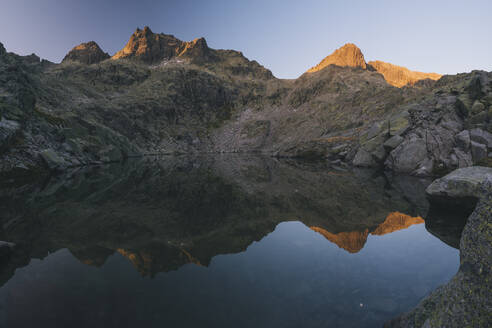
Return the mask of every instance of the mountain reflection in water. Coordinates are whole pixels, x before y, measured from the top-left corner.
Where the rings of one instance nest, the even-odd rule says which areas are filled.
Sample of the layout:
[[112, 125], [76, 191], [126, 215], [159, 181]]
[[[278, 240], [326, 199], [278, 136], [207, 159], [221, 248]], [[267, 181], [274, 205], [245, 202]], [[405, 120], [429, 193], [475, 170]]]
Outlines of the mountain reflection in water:
[[[269, 290], [273, 279], [281, 279], [275, 268], [282, 268], [287, 277], [280, 296], [275, 289], [264, 295], [264, 301], [254, 300], [263, 307], [248, 315], [257, 316], [256, 326], [287, 325], [288, 315], [274, 312], [281, 299], [292, 297], [309, 308], [306, 313], [292, 311], [291, 325], [315, 326], [327, 320], [329, 311], [332, 322], [357, 327], [363, 320], [369, 328], [412, 306], [427, 292], [451, 277], [458, 266], [457, 252], [425, 232], [422, 224], [417, 230], [410, 226], [421, 224], [429, 208], [423, 192], [429, 181], [409, 177], [387, 176], [367, 170], [336, 171], [326, 165], [248, 156], [225, 156], [196, 158], [149, 158], [105, 166], [84, 168], [42, 181], [20, 182], [16, 180], [4, 181], [0, 188], [0, 239], [18, 244], [10, 259], [1, 265], [0, 276], [0, 318], [14, 327], [25, 319], [18, 315], [23, 307], [8, 306], [9, 301], [17, 300], [28, 277], [32, 290], [38, 290], [42, 284], [58, 290], [60, 302], [69, 297], [46, 281], [37, 281], [39, 274], [25, 276], [23, 272], [48, 272], [47, 266], [53, 263], [53, 269], [77, 267], [74, 272], [54, 280], [68, 289], [82, 287], [69, 285], [82, 279], [90, 285], [97, 280], [94, 271], [83, 270], [66, 257], [65, 248], [84, 266], [104, 272], [110, 270], [127, 278], [126, 267], [116, 259], [126, 258], [141, 276], [156, 277], [155, 285], [139, 287], [144, 295], [160, 289], [158, 279], [177, 279], [181, 281], [172, 286], [166, 285], [178, 299], [188, 294], [208, 303], [208, 307], [225, 306], [215, 298], [231, 279], [250, 279], [247, 274], [260, 275], [254, 279], [258, 294]], [[150, 326], [168, 324], [196, 326], [193, 316], [183, 319], [184, 304], [166, 305], [175, 312], [165, 311], [167, 318], [155, 317], [158, 310], [148, 304], [134, 305], [151, 317], [127, 318], [123, 321], [114, 319], [107, 307], [112, 307], [115, 316], [127, 308], [111, 298], [95, 301], [106, 321], [88, 317], [85, 325], [108, 326], [139, 324]], [[404, 290], [396, 286], [368, 312], [356, 314], [359, 308], [336, 303], [342, 299], [372, 299], [381, 280], [413, 276], [417, 271], [420, 283]], [[233, 289], [230, 293], [246, 293], [242, 302], [231, 294], [230, 315], [207, 323], [211, 326], [229, 325], [243, 317], [240, 313], [241, 306], [249, 306], [247, 291]], [[350, 285], [365, 284], [371, 288], [338, 289], [330, 283], [342, 274], [340, 270], [327, 269], [320, 263], [329, 259], [340, 268], [352, 267]], [[326, 238], [350, 253], [367, 254], [364, 261], [377, 257], [374, 269], [381, 272], [369, 280], [374, 275], [355, 263], [364, 259], [348, 253], [346, 258], [327, 245]], [[214, 273], [218, 269], [213, 265], [224, 265], [219, 281], [198, 283], [202, 276], [185, 264]], [[36, 299], [30, 292], [22, 296], [22, 304], [31, 306]], [[180, 279], [196, 280], [194, 292], [186, 289]], [[115, 282], [101, 281], [94, 288], [109, 288], [121, 279], [114, 276]], [[64, 311], [53, 299], [44, 311]], [[399, 242], [404, 252], [417, 252], [403, 257], [394, 252]], [[74, 304], [92, 297], [80, 290]], [[285, 289], [291, 282], [301, 283], [298, 291]], [[434, 249], [421, 258], [418, 251], [425, 246]], [[404, 258], [406, 262], [398, 264], [398, 272], [387, 261], [399, 261]], [[54, 323], [50, 319], [40, 312], [36, 320]], [[437, 253], [441, 264], [428, 264]], [[221, 254], [235, 257], [223, 262]], [[151, 302], [167, 302], [171, 300], [156, 301], [154, 293]], [[180, 315], [183, 322], [172, 322]], [[285, 221], [300, 221], [286, 226]], [[429, 265], [427, 272], [418, 266]], [[201, 292], [207, 290], [209, 301]], [[157, 274], [177, 270], [164, 276]], [[190, 307], [198, 305], [188, 299]], [[67, 316], [67, 325], [74, 326]], [[368, 241], [368, 235], [378, 236]], [[433, 226], [433, 234], [440, 229]], [[45, 259], [42, 263], [31, 259]], [[319, 284], [319, 290], [310, 290]]]
[[426, 222], [420, 217], [413, 217], [397, 212], [391, 212], [386, 218], [384, 222], [379, 225], [376, 229], [370, 232], [367, 228], [363, 231], [358, 231], [342, 232], [335, 234], [329, 232], [322, 228], [316, 227], [311, 227], [311, 229], [323, 235], [327, 239], [350, 253], [357, 253], [363, 248], [367, 240], [369, 233], [373, 235], [384, 235], [396, 231], [407, 228], [415, 224], [420, 224]]

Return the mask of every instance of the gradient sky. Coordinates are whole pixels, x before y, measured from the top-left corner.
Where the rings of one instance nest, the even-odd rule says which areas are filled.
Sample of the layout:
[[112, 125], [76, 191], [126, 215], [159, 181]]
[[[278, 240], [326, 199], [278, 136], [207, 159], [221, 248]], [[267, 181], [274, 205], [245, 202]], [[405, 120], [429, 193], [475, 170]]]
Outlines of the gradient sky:
[[413, 1], [381, 0], [367, 1], [252, 0], [170, 0], [166, 1], [132, 0], [1, 0], [0, 23], [0, 40], [9, 51], [24, 55], [34, 53], [48, 60], [59, 62], [72, 47], [82, 42], [94, 40], [106, 51], [112, 54], [123, 47], [135, 29], [147, 25], [154, 31], [174, 35], [183, 40], [190, 40], [204, 35], [210, 47], [240, 50], [250, 59], [255, 59], [280, 78], [295, 78], [346, 42], [353, 42], [361, 48], [367, 61], [377, 59], [408, 67], [414, 70], [452, 74], [477, 69], [492, 71], [492, 0], [445, 1], [437, 0]]

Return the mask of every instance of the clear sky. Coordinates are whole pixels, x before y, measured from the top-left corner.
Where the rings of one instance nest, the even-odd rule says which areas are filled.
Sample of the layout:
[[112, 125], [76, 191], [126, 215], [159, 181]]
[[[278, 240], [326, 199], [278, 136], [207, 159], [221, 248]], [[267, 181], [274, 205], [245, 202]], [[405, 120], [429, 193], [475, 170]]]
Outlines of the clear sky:
[[0, 40], [9, 51], [21, 54], [35, 53], [41, 57], [58, 63], [72, 47], [82, 42], [94, 40], [106, 51], [112, 54], [123, 47], [135, 29], [147, 25], [154, 31], [174, 35], [183, 40], [190, 40], [202, 36], [206, 38], [210, 47], [240, 50], [250, 59], [254, 59], [271, 70], [277, 77], [295, 78], [340, 46], [348, 42], [353, 42], [361, 48], [367, 61], [377, 59], [408, 67], [414, 70], [452, 74], [477, 69], [492, 71], [492, 0], [486, 0], [415, 0], [411, 1], [385, 0], [323, 0], [208, 0], [164, 0], [160, 1], [138, 0], [1, 0], [0, 23]]

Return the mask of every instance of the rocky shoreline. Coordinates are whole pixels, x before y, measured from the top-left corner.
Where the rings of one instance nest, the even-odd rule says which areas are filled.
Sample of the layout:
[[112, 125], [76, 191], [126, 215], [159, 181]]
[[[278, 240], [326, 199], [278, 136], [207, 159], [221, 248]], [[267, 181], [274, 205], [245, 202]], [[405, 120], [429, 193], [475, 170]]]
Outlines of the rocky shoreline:
[[492, 323], [492, 301], [490, 297], [492, 289], [492, 168], [472, 167], [458, 170], [444, 177], [433, 182], [426, 191], [432, 201], [437, 201], [440, 206], [445, 202], [449, 206], [463, 206], [464, 202], [477, 204], [473, 212], [468, 219], [461, 236], [460, 247], [460, 267], [458, 272], [448, 284], [440, 287], [424, 299], [420, 303], [414, 310], [385, 324], [386, 328], [455, 327], [489, 327]]

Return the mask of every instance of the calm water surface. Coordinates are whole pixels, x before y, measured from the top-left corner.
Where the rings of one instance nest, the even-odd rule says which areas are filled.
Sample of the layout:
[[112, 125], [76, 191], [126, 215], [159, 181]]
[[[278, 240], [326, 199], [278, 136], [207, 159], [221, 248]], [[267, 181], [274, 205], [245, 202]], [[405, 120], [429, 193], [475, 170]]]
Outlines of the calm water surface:
[[0, 275], [0, 327], [348, 327], [381, 327], [384, 322], [413, 307], [428, 293], [451, 278], [458, 271], [459, 251], [440, 240], [450, 239], [439, 235], [439, 226], [433, 225], [433, 235], [426, 230], [424, 220], [428, 210], [423, 191], [428, 181], [402, 177], [391, 177], [368, 171], [340, 171], [317, 164], [277, 161], [261, 158], [227, 157], [210, 159], [153, 159], [97, 168], [90, 168], [40, 181], [4, 181], [0, 196], [3, 228], [1, 239], [16, 242], [18, 247], [10, 259], [4, 263]]

